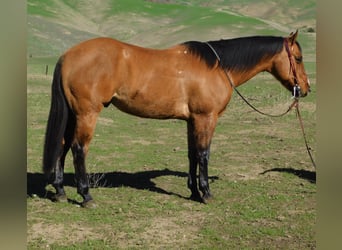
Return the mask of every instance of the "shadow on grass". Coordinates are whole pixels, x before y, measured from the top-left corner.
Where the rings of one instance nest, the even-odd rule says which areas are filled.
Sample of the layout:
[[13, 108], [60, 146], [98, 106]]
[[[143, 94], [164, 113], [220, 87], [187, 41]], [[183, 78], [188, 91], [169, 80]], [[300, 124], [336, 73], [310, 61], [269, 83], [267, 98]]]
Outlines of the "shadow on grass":
[[[165, 190], [156, 186], [152, 179], [163, 176], [172, 176], [184, 178], [188, 176], [188, 174], [183, 172], [169, 170], [168, 168], [163, 170], [157, 170], [145, 171], [133, 173], [121, 172], [93, 173], [89, 174], [89, 182], [91, 187], [94, 188], [100, 187], [107, 188], [124, 187], [128, 187], [140, 190], [148, 190], [152, 192], [155, 192], [168, 195], [173, 195], [181, 198], [188, 199], [188, 198], [170, 191]], [[44, 175], [40, 173], [27, 173], [27, 196], [31, 197], [37, 195], [38, 197], [53, 200], [54, 193], [45, 189], [48, 184]], [[64, 186], [76, 187], [75, 175], [72, 173], [64, 173]], [[218, 176], [212, 176], [214, 177], [209, 177], [210, 181], [218, 180]], [[186, 188], [186, 185], [183, 186]]]
[[298, 170], [291, 168], [272, 168], [274, 169], [270, 169], [263, 172], [260, 174], [264, 174], [270, 172], [276, 172], [287, 173], [292, 174], [299, 177], [312, 183], [316, 183], [316, 173], [315, 171], [311, 171], [300, 169], [302, 170]]

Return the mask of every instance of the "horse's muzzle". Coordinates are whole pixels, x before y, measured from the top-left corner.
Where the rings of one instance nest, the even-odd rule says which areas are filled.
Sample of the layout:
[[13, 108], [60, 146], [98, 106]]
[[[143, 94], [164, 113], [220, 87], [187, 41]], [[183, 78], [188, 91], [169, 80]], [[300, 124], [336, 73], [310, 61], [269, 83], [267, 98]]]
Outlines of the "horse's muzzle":
[[308, 92], [305, 92], [303, 91], [302, 90], [298, 84], [296, 84], [293, 88], [292, 94], [294, 99], [295, 98], [303, 97], [307, 96], [308, 93], [309, 92], [311, 91], [309, 87]]

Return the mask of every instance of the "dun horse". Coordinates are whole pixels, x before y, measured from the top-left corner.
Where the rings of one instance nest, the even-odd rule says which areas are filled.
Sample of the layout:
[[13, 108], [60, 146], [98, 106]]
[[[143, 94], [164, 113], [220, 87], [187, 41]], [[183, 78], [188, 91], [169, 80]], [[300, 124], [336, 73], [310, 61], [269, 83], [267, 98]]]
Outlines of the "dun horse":
[[[61, 56], [55, 68], [52, 84], [51, 106], [46, 130], [43, 161], [43, 170], [49, 181], [56, 190], [55, 197], [56, 201], [67, 200], [63, 185], [64, 160], [71, 147], [78, 192], [83, 198], [82, 205], [86, 207], [94, 204], [90, 194], [85, 162], [99, 113], [105, 107], [112, 104], [122, 111], [144, 118], [167, 119], [179, 119], [187, 121], [189, 172], [187, 184], [191, 192], [191, 199], [206, 203], [212, 196], [208, 181], [208, 167], [211, 141], [218, 118], [224, 111], [231, 98], [234, 88], [244, 83], [260, 72], [265, 71], [269, 72], [285, 87], [298, 96], [306, 96], [311, 87], [304, 69], [301, 47], [296, 40], [298, 31], [286, 37], [257, 36], [205, 42], [191, 41], [163, 50], [148, 49], [124, 43], [108, 38], [98, 38], [79, 43]], [[199, 167], [199, 179], [197, 182], [197, 167]]]

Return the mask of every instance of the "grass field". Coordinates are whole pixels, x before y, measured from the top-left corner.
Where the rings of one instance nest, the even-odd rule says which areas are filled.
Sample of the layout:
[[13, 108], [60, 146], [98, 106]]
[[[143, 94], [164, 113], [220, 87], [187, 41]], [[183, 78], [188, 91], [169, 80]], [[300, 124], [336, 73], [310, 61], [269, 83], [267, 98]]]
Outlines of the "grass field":
[[[186, 187], [188, 165], [185, 122], [176, 120], [152, 120], [135, 117], [122, 113], [111, 105], [101, 113], [90, 149], [87, 165], [93, 187], [91, 192], [98, 205], [97, 209], [82, 209], [77, 204], [81, 199], [76, 192], [71, 155], [66, 160], [65, 182], [69, 203], [54, 203], [48, 198], [54, 190], [51, 186], [45, 187], [41, 167], [44, 136], [50, 101], [51, 72], [60, 53], [66, 48], [80, 40], [103, 34], [148, 47], [163, 47], [188, 40], [211, 40], [216, 38], [260, 34], [287, 35], [288, 29], [301, 28], [299, 40], [303, 48], [306, 70], [311, 80], [313, 92], [301, 101], [300, 106], [309, 143], [316, 155], [316, 82], [315, 33], [305, 32], [305, 27], [314, 26], [314, 1], [307, 1], [294, 9], [292, 1], [281, 1], [277, 9], [273, 8], [275, 1], [265, 1], [254, 14], [247, 6], [258, 6], [250, 1], [229, 1], [230, 5], [221, 3], [227, 1], [199, 1], [196, 6], [190, 1], [171, 1], [167, 5], [148, 1], [111, 1], [96, 1], [97, 7], [93, 8], [84, 1], [71, 1], [51, 0], [45, 2], [28, 0], [29, 26], [27, 104], [27, 249], [271, 249], [315, 249], [316, 197], [316, 174], [306, 152], [298, 121], [294, 111], [282, 118], [269, 118], [257, 114], [234, 95], [225, 113], [220, 119], [213, 138], [209, 168], [211, 190], [215, 198], [212, 202], [206, 205], [189, 200], [190, 191]], [[267, 73], [258, 76], [239, 88], [256, 106], [269, 113], [278, 113], [286, 109], [290, 103], [289, 93]], [[292, 19], [288, 20], [282, 15], [284, 8]], [[50, 69], [45, 76], [46, 64]]]

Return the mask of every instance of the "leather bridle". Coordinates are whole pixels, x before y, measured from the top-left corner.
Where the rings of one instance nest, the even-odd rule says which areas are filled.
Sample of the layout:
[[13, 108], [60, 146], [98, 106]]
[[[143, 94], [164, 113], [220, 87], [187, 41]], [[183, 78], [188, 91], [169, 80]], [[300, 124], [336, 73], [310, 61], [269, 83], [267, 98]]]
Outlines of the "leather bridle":
[[292, 72], [294, 78], [294, 82], [295, 84], [293, 88], [293, 97], [295, 98], [299, 98], [300, 96], [300, 87], [298, 83], [297, 73], [294, 64], [291, 52], [289, 46], [289, 42], [287, 38], [285, 38], [284, 41], [284, 43], [288, 57], [290, 63], [290, 67], [289, 74]]

